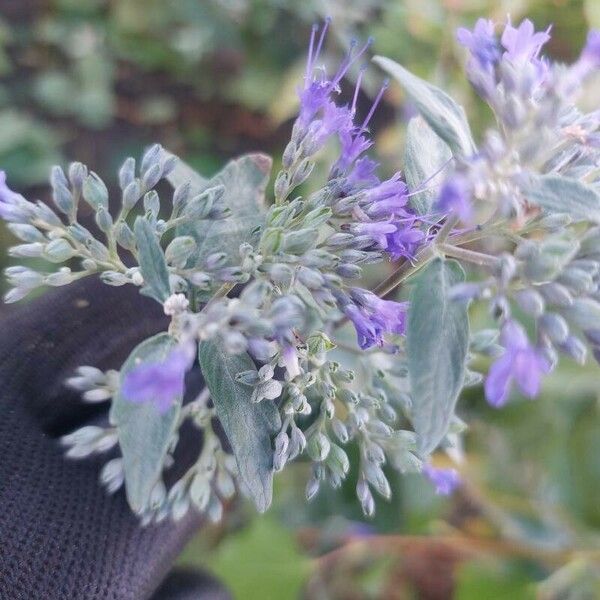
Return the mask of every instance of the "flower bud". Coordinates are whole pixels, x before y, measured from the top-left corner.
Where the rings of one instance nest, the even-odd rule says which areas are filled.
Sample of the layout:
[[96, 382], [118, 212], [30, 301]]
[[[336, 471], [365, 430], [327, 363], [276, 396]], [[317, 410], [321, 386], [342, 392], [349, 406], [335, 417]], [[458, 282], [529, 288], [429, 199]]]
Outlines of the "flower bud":
[[96, 213], [95, 219], [96, 223], [101, 231], [105, 233], [109, 232], [113, 226], [113, 220], [109, 212], [101, 205]]
[[44, 250], [44, 244], [37, 242], [32, 243], [24, 244], [10, 247], [8, 251], [10, 256], [16, 257], [29, 258], [36, 258], [41, 256]]
[[141, 173], [145, 174], [146, 172], [154, 166], [159, 163], [161, 156], [163, 150], [161, 144], [153, 144], [144, 154], [141, 163], [140, 169]]
[[565, 307], [571, 306], [573, 302], [573, 298], [567, 287], [555, 282], [551, 282], [542, 285], [538, 288], [547, 303], [554, 306]]
[[155, 164], [143, 173], [142, 180], [142, 186], [143, 190], [152, 190], [162, 178], [162, 169], [160, 164]]
[[538, 292], [533, 289], [526, 289], [518, 291], [515, 295], [515, 299], [520, 308], [527, 314], [536, 317], [542, 315], [545, 309], [545, 305], [543, 297]]
[[119, 222], [116, 227], [116, 240], [119, 245], [128, 250], [133, 250], [136, 245], [135, 237], [132, 231], [128, 225], [124, 222]]
[[66, 267], [62, 267], [58, 272], [50, 274], [45, 279], [45, 284], [50, 286], [57, 287], [69, 284], [75, 279], [70, 269]]
[[71, 192], [68, 188], [68, 182], [62, 169], [58, 166], [53, 166], [50, 179], [52, 188], [52, 197], [55, 205], [63, 214], [71, 215], [74, 210], [74, 201]]
[[556, 344], [562, 344], [566, 339], [569, 333], [569, 328], [565, 319], [561, 316], [555, 313], [546, 313], [539, 318], [538, 323], [541, 330]]
[[84, 182], [88, 175], [88, 171], [86, 166], [79, 162], [74, 162], [69, 165], [68, 172], [69, 178], [73, 191], [81, 193]]
[[319, 431], [312, 435], [308, 441], [307, 450], [311, 458], [316, 461], [324, 461], [327, 457], [331, 449], [331, 444], [328, 438], [321, 432]]
[[184, 267], [187, 261], [197, 248], [195, 241], [191, 236], [181, 236], [173, 239], [171, 243], [167, 247], [165, 251], [165, 258], [168, 264], [170, 264], [180, 268]]
[[135, 172], [136, 162], [133, 157], [128, 157], [124, 162], [119, 170], [118, 174], [119, 184], [121, 189], [125, 190], [130, 183], [134, 181], [135, 177]]
[[302, 229], [285, 233], [283, 239], [283, 247], [285, 252], [298, 255], [303, 254], [315, 245], [318, 235], [318, 230], [314, 229]]
[[59, 238], [48, 243], [44, 248], [43, 257], [48, 261], [56, 263], [63, 262], [73, 257], [76, 253], [75, 249], [63, 238]]
[[95, 172], [91, 172], [86, 178], [83, 184], [82, 194], [84, 198], [93, 209], [96, 210], [101, 206], [108, 209], [108, 191], [102, 179]]
[[583, 342], [575, 336], [571, 335], [566, 338], [566, 340], [560, 345], [560, 349], [571, 357], [577, 362], [582, 365], [585, 363], [587, 355], [587, 348]]

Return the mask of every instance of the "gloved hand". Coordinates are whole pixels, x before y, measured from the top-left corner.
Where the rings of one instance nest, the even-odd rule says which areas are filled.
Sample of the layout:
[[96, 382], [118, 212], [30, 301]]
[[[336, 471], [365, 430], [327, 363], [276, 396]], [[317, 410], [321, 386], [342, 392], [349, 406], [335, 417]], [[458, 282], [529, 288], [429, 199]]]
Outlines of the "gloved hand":
[[111, 288], [93, 279], [48, 292], [42, 297], [18, 307], [7, 308], [0, 322], [0, 600], [136, 600], [150, 598], [157, 600], [223, 600], [230, 597], [218, 582], [203, 574], [178, 573], [167, 577], [175, 558], [201, 524], [200, 516], [191, 512], [178, 523], [169, 522], [142, 528], [126, 502], [123, 490], [110, 497], [100, 485], [97, 477], [104, 459], [67, 460], [57, 438], [106, 413], [107, 406], [83, 404], [77, 393], [65, 387], [64, 382], [79, 365], [94, 365], [101, 369], [118, 368], [137, 343], [166, 327], [160, 306], [131, 287]]

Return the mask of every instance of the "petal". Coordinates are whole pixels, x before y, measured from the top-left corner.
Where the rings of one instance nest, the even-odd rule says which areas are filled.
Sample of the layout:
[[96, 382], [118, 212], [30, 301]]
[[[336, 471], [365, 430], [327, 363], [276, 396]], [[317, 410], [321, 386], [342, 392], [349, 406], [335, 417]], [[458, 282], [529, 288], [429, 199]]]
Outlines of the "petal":
[[508, 396], [510, 390], [512, 363], [512, 356], [507, 352], [493, 363], [490, 369], [484, 386], [486, 399], [490, 405], [497, 408], [504, 405]]

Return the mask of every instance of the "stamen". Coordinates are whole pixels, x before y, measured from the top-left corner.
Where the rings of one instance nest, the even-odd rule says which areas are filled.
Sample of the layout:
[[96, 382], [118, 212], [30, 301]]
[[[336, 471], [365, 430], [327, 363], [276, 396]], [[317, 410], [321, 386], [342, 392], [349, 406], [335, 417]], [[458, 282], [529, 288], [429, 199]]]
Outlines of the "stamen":
[[336, 76], [333, 82], [335, 86], [345, 75], [353, 63], [361, 57], [368, 49], [373, 43], [373, 38], [369, 37], [367, 41], [354, 57], [353, 55], [352, 57], [353, 51], [357, 44], [356, 40], [352, 40], [350, 49], [345, 60], [340, 67]]
[[422, 182], [419, 185], [415, 190], [406, 196], [409, 197], [416, 195], [434, 188], [438, 186], [438, 184], [434, 183], [430, 185], [426, 185], [430, 182], [440, 174], [454, 159], [451, 157], [440, 166], [435, 172]]
[[321, 33], [317, 47], [314, 58], [315, 62], [317, 60], [320, 54], [325, 37], [331, 22], [331, 17], [327, 17], [324, 21], [323, 29], [322, 29]]
[[372, 117], [386, 90], [389, 86], [389, 79], [386, 79], [383, 83], [378, 94], [375, 99], [368, 114], [367, 115], [359, 131], [359, 133], [366, 131], [367, 126]]
[[312, 25], [311, 34], [308, 53], [306, 70], [305, 79], [305, 87], [308, 87], [308, 82], [312, 75], [313, 71], [313, 53], [314, 43], [317, 30], [318, 32], [319, 25], [316, 23]]
[[364, 64], [361, 68], [358, 75], [355, 88], [353, 99], [351, 107], [351, 112], [353, 117], [356, 112], [356, 107], [358, 96], [360, 90], [362, 79], [364, 74], [367, 69], [368, 65]]

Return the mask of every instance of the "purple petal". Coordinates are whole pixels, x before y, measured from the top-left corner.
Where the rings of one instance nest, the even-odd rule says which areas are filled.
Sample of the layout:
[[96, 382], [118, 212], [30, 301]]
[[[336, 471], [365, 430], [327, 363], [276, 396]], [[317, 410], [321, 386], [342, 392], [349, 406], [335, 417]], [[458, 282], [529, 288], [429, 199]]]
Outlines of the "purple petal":
[[510, 385], [512, 377], [512, 358], [507, 351], [502, 356], [493, 363], [490, 369], [484, 385], [486, 399], [490, 405], [496, 408], [503, 406], [507, 400], [510, 389]]

